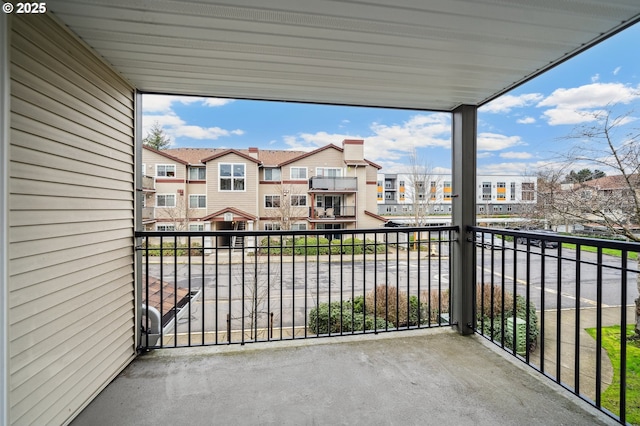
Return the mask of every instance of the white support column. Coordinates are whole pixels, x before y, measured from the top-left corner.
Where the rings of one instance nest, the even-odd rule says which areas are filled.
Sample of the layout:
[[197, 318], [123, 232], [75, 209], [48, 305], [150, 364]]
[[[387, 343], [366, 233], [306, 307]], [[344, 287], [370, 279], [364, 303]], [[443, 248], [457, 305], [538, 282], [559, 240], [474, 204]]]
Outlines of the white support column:
[[[255, 238], [254, 236], [250, 236], [247, 238], [247, 242], [246, 246], [251, 248], [246, 251], [250, 252], [254, 252], [253, 247], [255, 247]], [[254, 221], [252, 220], [247, 220], [247, 225], [246, 230], [251, 231], [255, 230], [254, 229]]]
[[8, 253], [8, 236], [9, 232], [8, 211], [9, 149], [10, 119], [10, 20], [7, 14], [1, 13], [0, 18], [0, 148], [0, 424], [9, 424], [9, 340], [9, 309], [8, 296], [9, 292]]
[[475, 226], [476, 222], [475, 202], [476, 198], [476, 169], [477, 107], [470, 105], [463, 105], [453, 110], [452, 131], [452, 163], [453, 167], [452, 180], [452, 224], [461, 228], [456, 242], [453, 244], [452, 263], [452, 269], [450, 273], [451, 297], [451, 322], [456, 325], [458, 332], [465, 335], [473, 333], [474, 311], [474, 292], [476, 272], [476, 265], [473, 242], [468, 241], [470, 236], [467, 230], [467, 226]]

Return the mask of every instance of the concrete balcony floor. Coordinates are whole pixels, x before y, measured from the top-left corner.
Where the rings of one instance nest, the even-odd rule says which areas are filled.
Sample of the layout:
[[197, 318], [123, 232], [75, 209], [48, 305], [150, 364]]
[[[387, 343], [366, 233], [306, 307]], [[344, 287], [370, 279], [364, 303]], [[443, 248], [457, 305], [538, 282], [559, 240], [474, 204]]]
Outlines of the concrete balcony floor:
[[618, 424], [611, 419], [478, 336], [461, 336], [445, 328], [392, 333], [215, 347], [156, 350], [135, 360], [74, 420], [73, 425], [222, 425], [245, 424], [306, 425], [371, 425], [386, 424], [413, 425], [572, 425]]

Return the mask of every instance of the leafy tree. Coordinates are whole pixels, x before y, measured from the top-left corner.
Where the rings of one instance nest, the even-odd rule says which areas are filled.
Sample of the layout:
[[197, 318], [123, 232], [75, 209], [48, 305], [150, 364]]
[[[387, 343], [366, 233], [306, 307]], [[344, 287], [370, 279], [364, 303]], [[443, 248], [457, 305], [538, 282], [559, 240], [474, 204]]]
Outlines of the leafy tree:
[[157, 150], [165, 149], [169, 147], [171, 143], [170, 137], [166, 135], [160, 123], [156, 121], [153, 125], [146, 137], [143, 140], [143, 144]]

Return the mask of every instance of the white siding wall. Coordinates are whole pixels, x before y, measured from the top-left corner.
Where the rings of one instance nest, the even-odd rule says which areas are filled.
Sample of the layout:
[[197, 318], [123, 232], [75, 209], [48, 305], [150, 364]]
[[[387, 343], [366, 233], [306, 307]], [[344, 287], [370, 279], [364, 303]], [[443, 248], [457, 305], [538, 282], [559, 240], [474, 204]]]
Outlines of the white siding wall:
[[58, 424], [66, 422], [122, 369], [134, 355], [134, 258], [133, 254], [134, 172], [133, 89], [46, 15], [12, 16], [9, 21], [11, 28], [11, 101], [9, 159], [9, 416], [11, 424]]

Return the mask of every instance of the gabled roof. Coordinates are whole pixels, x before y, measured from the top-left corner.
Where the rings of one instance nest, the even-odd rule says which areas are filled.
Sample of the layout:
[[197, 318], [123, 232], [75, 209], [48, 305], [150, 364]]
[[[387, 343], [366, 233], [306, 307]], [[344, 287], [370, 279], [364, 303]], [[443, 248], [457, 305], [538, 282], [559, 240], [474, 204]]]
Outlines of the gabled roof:
[[[583, 182], [582, 185], [591, 187], [596, 188], [599, 190], [612, 190], [629, 189], [629, 184], [625, 179], [624, 175], [611, 175], [613, 176], [608, 176]], [[629, 177], [631, 185], [637, 186], [640, 190], [640, 175], [631, 175]]]
[[210, 214], [200, 220], [207, 221], [212, 219], [216, 217], [222, 216], [226, 213], [232, 213], [235, 215], [239, 216], [248, 220], [257, 220], [257, 216], [251, 214], [239, 209], [232, 207], [227, 207]]
[[151, 152], [155, 153], [171, 160], [179, 163], [184, 165], [188, 165], [189, 163], [183, 159], [171, 154], [170, 151], [166, 150], [157, 150], [148, 146], [144, 145], [143, 144], [143, 149], [145, 149]]
[[371, 212], [365, 210], [365, 214], [376, 219], [386, 223], [387, 222], [391, 219], [389, 219]]
[[333, 144], [328, 144], [324, 146], [309, 152], [306, 152], [298, 156], [282, 162], [278, 165], [283, 166], [292, 163], [316, 154], [320, 152], [324, 151], [328, 149], [335, 149], [343, 153], [343, 149]]
[[202, 159], [201, 162], [204, 163], [230, 154], [234, 154], [244, 158], [249, 161], [251, 161], [260, 165], [261, 161], [253, 157], [247, 153], [234, 149], [226, 149], [216, 153], [208, 157]]

